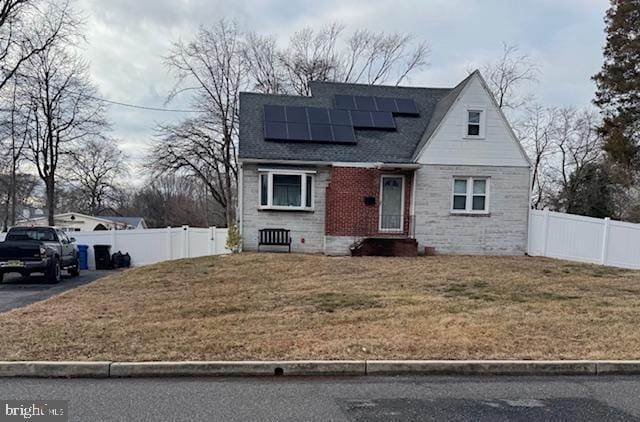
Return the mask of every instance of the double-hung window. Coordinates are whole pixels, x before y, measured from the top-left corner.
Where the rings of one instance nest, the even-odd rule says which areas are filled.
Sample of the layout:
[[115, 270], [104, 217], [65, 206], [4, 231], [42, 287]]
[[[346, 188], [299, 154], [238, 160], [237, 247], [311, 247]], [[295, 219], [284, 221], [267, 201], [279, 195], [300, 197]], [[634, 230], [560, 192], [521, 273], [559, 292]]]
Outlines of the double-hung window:
[[465, 132], [465, 137], [470, 138], [483, 138], [485, 131], [485, 111], [482, 109], [467, 109]]
[[265, 170], [259, 169], [259, 187], [260, 209], [287, 210], [295, 210], [310, 211], [314, 209], [314, 177], [315, 171], [279, 170]]
[[485, 214], [489, 213], [489, 178], [479, 178], [469, 177], [461, 178], [455, 177], [453, 183], [453, 188], [452, 213]]

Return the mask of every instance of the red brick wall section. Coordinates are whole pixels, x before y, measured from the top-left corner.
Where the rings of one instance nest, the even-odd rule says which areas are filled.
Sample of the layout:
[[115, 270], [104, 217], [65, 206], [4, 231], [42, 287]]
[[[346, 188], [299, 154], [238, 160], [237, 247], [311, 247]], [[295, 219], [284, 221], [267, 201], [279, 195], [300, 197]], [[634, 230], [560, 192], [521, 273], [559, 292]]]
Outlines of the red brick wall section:
[[[326, 191], [326, 209], [325, 230], [327, 235], [334, 236], [381, 236], [386, 235], [378, 232], [380, 195], [380, 175], [389, 173], [375, 169], [350, 167], [332, 167], [330, 181]], [[409, 230], [409, 219], [412, 187], [412, 172], [405, 172], [405, 201], [405, 236]], [[375, 205], [365, 205], [365, 197], [375, 197]]]

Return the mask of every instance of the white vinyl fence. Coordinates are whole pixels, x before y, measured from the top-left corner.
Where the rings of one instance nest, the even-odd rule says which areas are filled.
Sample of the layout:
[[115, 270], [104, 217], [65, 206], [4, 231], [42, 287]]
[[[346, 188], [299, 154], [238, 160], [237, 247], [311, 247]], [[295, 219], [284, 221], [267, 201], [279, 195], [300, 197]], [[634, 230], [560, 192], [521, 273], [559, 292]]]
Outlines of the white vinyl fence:
[[[130, 254], [132, 266], [140, 266], [175, 259], [225, 254], [231, 252], [226, 249], [227, 229], [212, 228], [195, 228], [184, 226], [179, 228], [154, 229], [69, 232], [68, 235], [75, 238], [78, 245], [88, 245], [89, 269], [95, 269], [94, 245], [110, 245], [112, 254], [119, 251]], [[4, 234], [0, 234], [0, 241], [4, 239]]]
[[634, 269], [640, 269], [640, 224], [635, 224], [609, 220], [609, 218], [601, 219], [554, 212], [534, 210], [530, 214], [529, 233], [529, 243], [528, 250], [530, 255], [564, 259]]

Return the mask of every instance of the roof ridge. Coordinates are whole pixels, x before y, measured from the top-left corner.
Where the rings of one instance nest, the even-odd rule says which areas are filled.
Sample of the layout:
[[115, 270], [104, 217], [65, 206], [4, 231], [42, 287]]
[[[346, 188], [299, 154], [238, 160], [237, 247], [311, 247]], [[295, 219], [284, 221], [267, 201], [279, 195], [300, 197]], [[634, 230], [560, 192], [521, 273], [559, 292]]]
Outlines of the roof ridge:
[[309, 85], [345, 85], [357, 87], [364, 87], [377, 88], [375, 87], [390, 89], [398, 89], [421, 90], [451, 90], [451, 87], [434, 87], [412, 86], [381, 84], [358, 83], [350, 82], [328, 81], [313, 80], [309, 82]]

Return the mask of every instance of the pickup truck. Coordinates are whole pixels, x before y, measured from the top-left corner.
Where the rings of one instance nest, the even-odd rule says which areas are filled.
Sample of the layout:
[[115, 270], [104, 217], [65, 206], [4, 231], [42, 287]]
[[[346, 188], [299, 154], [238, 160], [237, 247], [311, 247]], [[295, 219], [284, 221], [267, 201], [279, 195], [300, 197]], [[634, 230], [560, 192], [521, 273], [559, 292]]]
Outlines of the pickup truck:
[[79, 276], [80, 270], [79, 252], [74, 238], [70, 238], [60, 229], [53, 227], [14, 227], [9, 230], [4, 242], [0, 242], [0, 283], [5, 273], [19, 273], [24, 276], [28, 276], [34, 273], [43, 273], [49, 282], [56, 283], [60, 281], [62, 269], [66, 269], [71, 276]]

